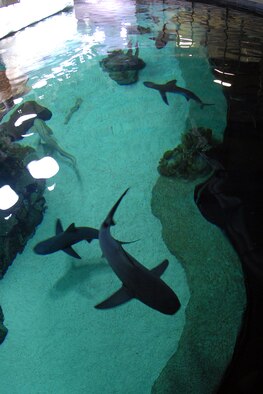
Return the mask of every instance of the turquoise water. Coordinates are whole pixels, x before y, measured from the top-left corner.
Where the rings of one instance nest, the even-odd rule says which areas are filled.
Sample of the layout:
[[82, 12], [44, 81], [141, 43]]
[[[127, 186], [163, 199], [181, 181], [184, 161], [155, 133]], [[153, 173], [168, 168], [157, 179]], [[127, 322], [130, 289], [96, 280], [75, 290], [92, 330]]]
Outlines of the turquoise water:
[[[59, 165], [59, 172], [47, 182], [45, 196], [47, 208], [43, 221], [27, 244], [22, 254], [18, 255], [1, 282], [0, 299], [9, 333], [1, 348], [1, 389], [3, 394], [68, 393], [150, 393], [153, 384], [168, 361], [176, 351], [186, 321], [185, 312], [191, 294], [181, 261], [171, 254], [162, 238], [162, 226], [151, 210], [152, 190], [159, 177], [157, 169], [159, 160], [165, 151], [175, 147], [189, 124], [210, 127], [220, 141], [226, 122], [226, 102], [220, 85], [215, 83], [207, 58], [206, 47], [194, 44], [193, 39], [183, 32], [160, 50], [156, 49], [153, 38], [163, 29], [164, 15], [160, 6], [152, 7], [145, 13], [136, 11], [134, 2], [129, 2], [127, 7], [102, 14], [91, 8], [83, 23], [78, 22], [74, 12], [59, 14], [22, 31], [3, 42], [2, 56], [14, 81], [27, 80], [26, 85], [31, 88], [17, 103], [33, 100], [52, 111], [52, 118], [47, 122], [60, 146], [76, 158], [76, 170], [69, 161], [54, 151], [54, 157]], [[112, 206], [127, 187], [131, 188], [116, 212], [116, 226], [111, 230], [117, 239], [138, 241], [124, 246], [126, 250], [150, 270], [165, 259], [169, 259], [169, 266], [163, 276], [164, 281], [173, 289], [181, 303], [180, 311], [172, 316], [164, 315], [135, 300], [119, 307], [108, 310], [98, 310], [93, 307], [119, 288], [121, 283], [102, 256], [97, 239], [90, 244], [83, 242], [73, 246], [83, 260], [76, 260], [62, 252], [40, 257], [33, 252], [34, 245], [54, 234], [56, 218], [60, 218], [65, 228], [74, 222], [78, 226], [99, 227]], [[127, 49], [130, 40], [134, 49], [138, 41], [139, 55], [147, 65], [139, 73], [139, 81], [131, 85], [119, 85], [100, 67], [99, 62], [113, 49]], [[205, 102], [215, 105], [201, 109], [198, 104], [178, 95], [168, 94], [169, 106], [165, 105], [158, 92], [143, 86], [143, 81], [166, 82], [177, 79], [178, 86], [187, 87]], [[20, 142], [36, 149], [40, 157], [45, 156], [36, 133]], [[137, 25], [150, 27], [152, 32], [144, 34], [129, 34], [127, 29]], [[83, 100], [66, 125], [65, 119], [78, 99]], [[191, 84], [183, 78], [187, 71], [192, 75]], [[175, 11], [167, 9], [165, 18], [171, 18]], [[171, 30], [179, 27], [173, 19]], [[10, 112], [2, 120], [9, 120]]]

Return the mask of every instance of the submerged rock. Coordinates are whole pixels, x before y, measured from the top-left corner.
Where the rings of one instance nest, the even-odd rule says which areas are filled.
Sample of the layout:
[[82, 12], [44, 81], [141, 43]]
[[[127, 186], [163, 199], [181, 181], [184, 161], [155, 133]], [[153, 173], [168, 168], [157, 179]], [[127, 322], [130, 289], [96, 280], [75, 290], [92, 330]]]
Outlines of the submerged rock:
[[166, 151], [159, 162], [158, 170], [161, 175], [171, 177], [169, 176], [188, 179], [194, 179], [200, 176], [207, 174], [211, 171], [211, 167], [207, 161], [202, 155], [202, 153], [207, 151], [213, 147], [218, 143], [212, 136], [212, 130], [208, 128], [198, 127], [199, 128], [194, 128], [182, 134], [181, 139], [181, 144], [172, 150]]
[[3, 342], [8, 332], [8, 329], [4, 326], [3, 321], [4, 323], [4, 316], [1, 306], [0, 307], [0, 345]]
[[45, 207], [45, 200], [43, 196], [46, 181], [34, 179], [25, 166], [33, 159], [38, 159], [34, 149], [32, 147], [24, 146], [13, 142], [7, 137], [0, 132], [0, 189], [4, 186], [8, 186], [18, 195], [18, 200], [14, 205], [7, 209], [0, 207], [0, 277], [1, 279], [7, 270], [9, 265], [11, 265], [17, 254], [22, 252], [28, 240], [34, 233], [36, 227], [42, 220]]
[[111, 79], [112, 79], [121, 85], [125, 85], [132, 84], [138, 81], [139, 70], [143, 69], [146, 65], [144, 61], [139, 58], [139, 49], [137, 45], [134, 55], [133, 51], [130, 47], [126, 52], [122, 50], [115, 50], [108, 53], [108, 56], [101, 61], [100, 64], [104, 71], [108, 72]]
[[45, 121], [50, 119], [52, 116], [52, 112], [47, 108], [42, 106], [34, 101], [28, 101], [16, 108], [16, 109], [12, 114], [7, 122], [2, 123], [0, 126], [0, 133], [5, 135], [11, 139], [12, 141], [16, 141], [22, 139], [24, 134], [32, 127], [36, 118], [41, 119]]

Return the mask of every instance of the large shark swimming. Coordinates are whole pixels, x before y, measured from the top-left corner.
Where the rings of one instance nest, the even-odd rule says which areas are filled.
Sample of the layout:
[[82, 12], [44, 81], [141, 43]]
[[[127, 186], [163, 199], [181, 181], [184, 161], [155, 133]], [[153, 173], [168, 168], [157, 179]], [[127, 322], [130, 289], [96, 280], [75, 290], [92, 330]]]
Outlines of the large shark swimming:
[[72, 247], [72, 245], [84, 240], [90, 242], [94, 239], [98, 239], [99, 233], [97, 229], [89, 227], [75, 227], [75, 224], [73, 222], [64, 232], [60, 219], [57, 219], [56, 224], [56, 235], [45, 240], [37, 244], [33, 249], [35, 253], [43, 255], [50, 254], [61, 250], [73, 257], [80, 259], [81, 257], [76, 253]]
[[95, 306], [98, 309], [105, 309], [115, 307], [135, 298], [150, 307], [164, 314], [173, 315], [180, 309], [180, 302], [177, 296], [173, 291], [160, 277], [168, 266], [168, 260], [165, 260], [160, 264], [151, 270], [148, 269], [140, 263], [132, 256], [124, 250], [120, 242], [116, 241], [112, 236], [110, 230], [111, 226], [115, 224], [113, 218], [116, 211], [121, 201], [129, 190], [127, 188], [111, 209], [103, 222], [99, 230], [99, 242], [103, 255], [107, 260], [110, 266], [122, 283], [122, 287], [104, 301]]
[[168, 82], [164, 84], [158, 84], [148, 81], [143, 82], [146, 87], [158, 90], [164, 102], [168, 105], [169, 105], [166, 93], [172, 93], [181, 95], [185, 97], [188, 102], [191, 99], [197, 102], [200, 106], [202, 108], [209, 105], [215, 105], [213, 104], [204, 103], [196, 94], [189, 90], [181, 87], [177, 86], [177, 81], [176, 79]]

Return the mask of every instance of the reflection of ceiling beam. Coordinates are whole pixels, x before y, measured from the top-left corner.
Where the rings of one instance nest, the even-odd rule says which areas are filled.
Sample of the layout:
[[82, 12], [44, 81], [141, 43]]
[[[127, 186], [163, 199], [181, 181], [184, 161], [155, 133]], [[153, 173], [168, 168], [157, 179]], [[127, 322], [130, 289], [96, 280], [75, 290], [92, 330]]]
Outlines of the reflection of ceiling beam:
[[21, 1], [19, 0], [0, 0], [0, 7], [3, 7], [8, 6], [13, 4], [18, 3]]

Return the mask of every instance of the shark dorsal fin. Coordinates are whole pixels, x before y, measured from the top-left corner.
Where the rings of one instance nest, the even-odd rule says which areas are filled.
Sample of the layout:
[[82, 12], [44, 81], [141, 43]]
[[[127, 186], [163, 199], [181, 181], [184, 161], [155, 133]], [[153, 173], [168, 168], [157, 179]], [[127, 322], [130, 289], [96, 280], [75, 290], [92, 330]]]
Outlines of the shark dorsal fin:
[[177, 81], [175, 78], [174, 80], [172, 80], [166, 83], [168, 84], [165, 84], [169, 86], [172, 85], [172, 86], [176, 85]]
[[58, 235], [58, 234], [63, 232], [63, 229], [62, 224], [60, 220], [61, 219], [57, 219], [56, 224], [56, 235]]
[[67, 232], [72, 232], [76, 231], [76, 228], [74, 223], [70, 224], [69, 227], [64, 231]]

